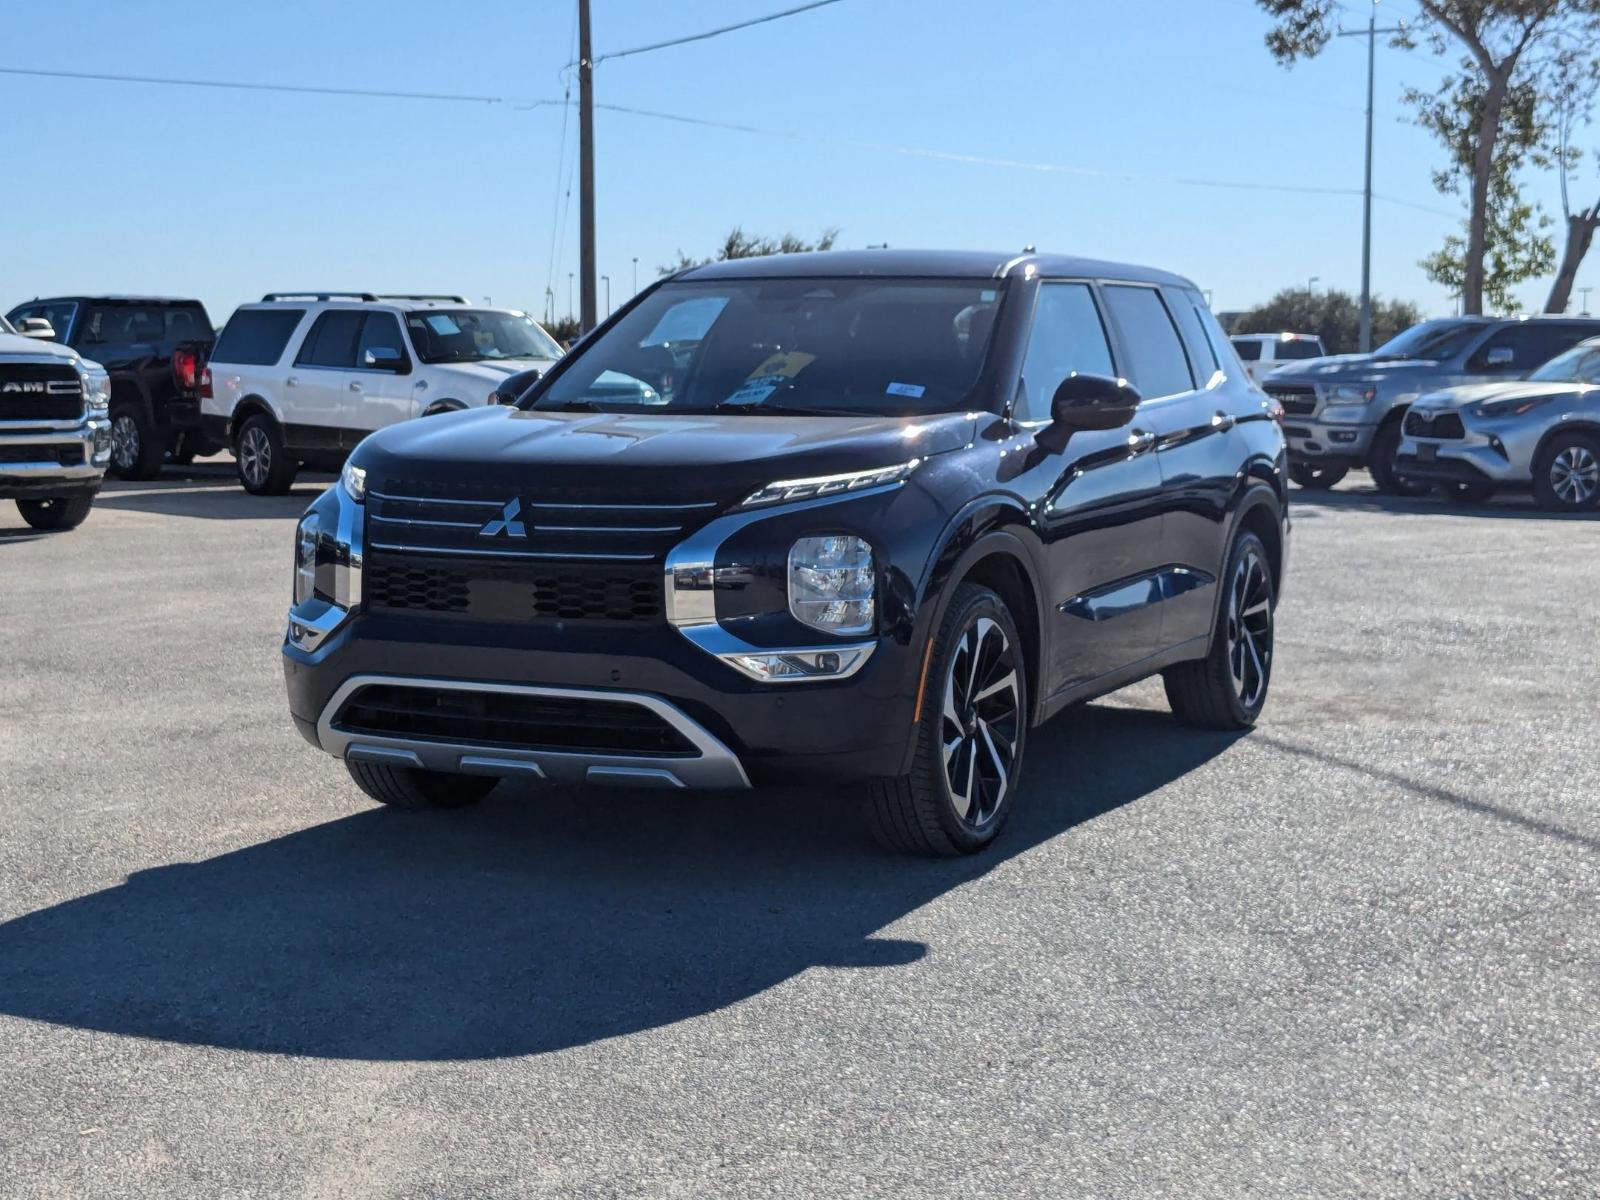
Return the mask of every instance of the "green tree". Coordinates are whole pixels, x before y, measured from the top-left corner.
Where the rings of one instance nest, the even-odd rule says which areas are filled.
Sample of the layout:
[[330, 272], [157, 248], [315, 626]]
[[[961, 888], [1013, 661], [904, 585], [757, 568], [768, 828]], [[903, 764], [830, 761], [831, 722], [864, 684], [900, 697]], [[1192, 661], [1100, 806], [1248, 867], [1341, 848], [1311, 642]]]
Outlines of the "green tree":
[[[1481, 314], [1488, 283], [1487, 270], [1495, 265], [1490, 240], [1496, 236], [1536, 240], [1539, 226], [1532, 210], [1519, 220], [1520, 201], [1505, 198], [1520, 165], [1517, 121], [1524, 115], [1536, 125], [1533, 107], [1546, 90], [1553, 72], [1576, 51], [1600, 39], [1600, 0], [1416, 0], [1420, 21], [1414, 33], [1440, 56], [1454, 49], [1464, 54], [1440, 101], [1451, 110], [1443, 122], [1437, 105], [1424, 105], [1418, 119], [1445, 139], [1452, 165], [1443, 175], [1452, 183], [1465, 182], [1468, 204], [1465, 236], [1441, 252], [1459, 259], [1460, 288], [1465, 312]], [[1258, 0], [1258, 4], [1278, 22], [1265, 38], [1270, 51], [1285, 64], [1320, 53], [1334, 32], [1333, 23], [1342, 6], [1335, 0]], [[1538, 257], [1538, 246], [1495, 247], [1501, 266], [1513, 273]], [[1508, 154], [1502, 138], [1508, 116], [1513, 124], [1508, 168], [1499, 161]], [[1410, 47], [1417, 41], [1410, 30], [1396, 38], [1397, 44]], [[1520, 104], [1531, 97], [1528, 113], [1519, 113]], [[1525, 156], [1532, 147], [1522, 144], [1520, 154]]]
[[[1330, 354], [1351, 353], [1358, 348], [1359, 324], [1359, 303], [1351, 294], [1333, 289], [1315, 292], [1302, 288], [1289, 288], [1279, 292], [1267, 302], [1243, 313], [1233, 322], [1230, 333], [1270, 333], [1289, 332], [1317, 334]], [[1373, 297], [1373, 334], [1375, 344], [1380, 344], [1422, 319], [1421, 311], [1413, 304], [1403, 301], [1388, 301]]]
[[659, 268], [660, 274], [665, 275], [714, 262], [762, 256], [828, 250], [833, 247], [839, 234], [838, 228], [826, 228], [814, 242], [808, 242], [789, 232], [777, 239], [746, 234], [741, 227], [736, 227], [727, 234], [721, 247], [711, 257], [693, 258], [679, 250], [676, 262]]

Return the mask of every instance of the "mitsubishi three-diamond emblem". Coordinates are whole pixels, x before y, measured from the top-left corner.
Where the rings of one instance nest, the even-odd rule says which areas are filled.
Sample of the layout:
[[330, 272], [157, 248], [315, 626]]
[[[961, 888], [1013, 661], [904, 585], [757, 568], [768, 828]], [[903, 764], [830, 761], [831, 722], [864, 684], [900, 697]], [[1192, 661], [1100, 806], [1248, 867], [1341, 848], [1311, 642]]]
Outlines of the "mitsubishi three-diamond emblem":
[[495, 537], [503, 533], [509, 538], [527, 538], [524, 524], [520, 519], [520, 499], [514, 498], [505, 504], [500, 517], [489, 521], [480, 530], [480, 537]]

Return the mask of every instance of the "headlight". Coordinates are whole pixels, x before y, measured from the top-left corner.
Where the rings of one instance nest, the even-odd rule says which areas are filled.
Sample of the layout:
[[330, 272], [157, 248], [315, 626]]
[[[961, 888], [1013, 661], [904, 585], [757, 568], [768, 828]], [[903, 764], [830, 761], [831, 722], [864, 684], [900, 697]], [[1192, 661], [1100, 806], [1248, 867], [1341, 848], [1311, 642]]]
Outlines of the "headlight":
[[751, 507], [849, 492], [901, 481], [908, 477], [920, 463], [920, 458], [885, 468], [877, 468], [828, 476], [773, 482], [754, 492], [742, 502], [742, 507]]
[[1328, 406], [1321, 412], [1321, 420], [1330, 423], [1359, 423], [1365, 419], [1367, 411], [1366, 406], [1345, 405], [1339, 406]]
[[871, 631], [875, 622], [875, 570], [871, 546], [860, 538], [846, 535], [803, 537], [792, 546], [788, 562], [789, 610], [797, 620], [814, 628], [836, 634], [857, 634]]
[[1377, 393], [1375, 386], [1368, 384], [1356, 384], [1352, 385], [1338, 385], [1330, 387], [1325, 394], [1326, 401], [1330, 404], [1358, 404], [1365, 405], [1374, 399]]
[[366, 473], [364, 469], [347, 462], [344, 466], [340, 478], [340, 483], [344, 492], [349, 498], [357, 503], [363, 503], [366, 491]]
[[320, 541], [320, 523], [316, 514], [308, 514], [297, 525], [296, 539], [293, 602], [298, 607], [310, 601], [316, 594], [317, 570]]
[[1521, 416], [1552, 401], [1554, 396], [1540, 396], [1536, 397], [1481, 402], [1473, 409], [1477, 415], [1491, 419]]
[[108, 373], [101, 371], [89, 371], [80, 367], [79, 372], [85, 397], [90, 411], [103, 412], [108, 409], [111, 395], [111, 381]]

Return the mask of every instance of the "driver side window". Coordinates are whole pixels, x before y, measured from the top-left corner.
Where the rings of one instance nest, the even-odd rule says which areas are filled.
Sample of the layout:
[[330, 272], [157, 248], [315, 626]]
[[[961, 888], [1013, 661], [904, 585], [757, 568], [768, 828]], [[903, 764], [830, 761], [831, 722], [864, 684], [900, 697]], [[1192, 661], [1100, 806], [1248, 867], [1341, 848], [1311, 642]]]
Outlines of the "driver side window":
[[1116, 376], [1104, 323], [1089, 285], [1082, 283], [1044, 283], [1040, 285], [1028, 348], [1023, 367], [1023, 387], [1014, 418], [1020, 421], [1050, 421], [1053, 395], [1063, 380], [1075, 373]]

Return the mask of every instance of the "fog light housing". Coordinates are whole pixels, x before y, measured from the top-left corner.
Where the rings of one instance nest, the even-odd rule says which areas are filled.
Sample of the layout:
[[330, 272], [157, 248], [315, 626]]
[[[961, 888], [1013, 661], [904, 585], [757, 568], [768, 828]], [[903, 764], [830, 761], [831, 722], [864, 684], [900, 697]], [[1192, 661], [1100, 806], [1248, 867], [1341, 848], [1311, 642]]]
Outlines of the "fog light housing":
[[1357, 437], [1357, 431], [1353, 430], [1334, 430], [1329, 432], [1329, 440], [1335, 443], [1344, 444], [1353, 443]]
[[794, 543], [788, 558], [788, 592], [790, 613], [803, 624], [822, 631], [844, 635], [870, 632], [875, 625], [875, 569], [872, 547], [862, 539], [849, 535], [801, 537]]
[[866, 661], [874, 647], [870, 644], [824, 649], [795, 649], [766, 651], [750, 648], [736, 652], [724, 653], [718, 656], [745, 674], [762, 682], [781, 682], [846, 678], [855, 673]]

